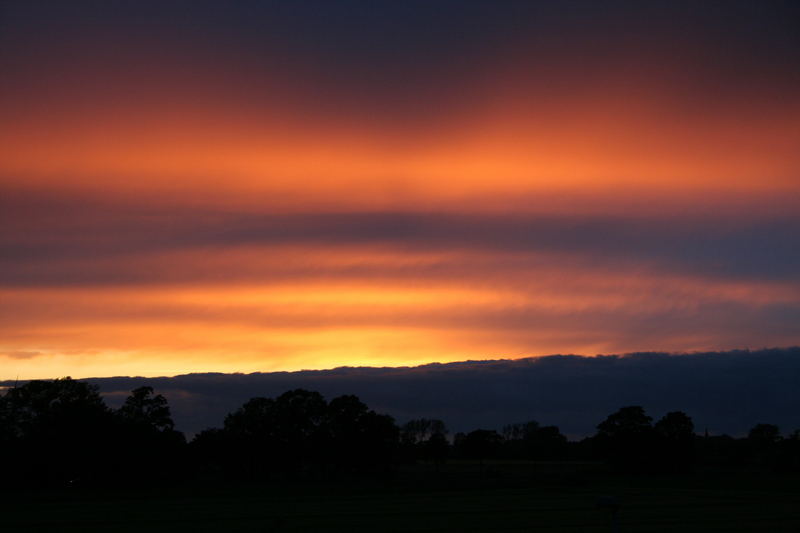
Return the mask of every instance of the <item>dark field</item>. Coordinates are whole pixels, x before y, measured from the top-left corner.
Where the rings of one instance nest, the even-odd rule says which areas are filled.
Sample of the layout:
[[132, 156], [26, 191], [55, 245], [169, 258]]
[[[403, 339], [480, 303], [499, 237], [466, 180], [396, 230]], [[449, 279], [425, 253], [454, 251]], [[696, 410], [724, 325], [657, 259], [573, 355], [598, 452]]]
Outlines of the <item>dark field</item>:
[[268, 532], [313, 531], [371, 532], [376, 531], [553, 531], [576, 532], [611, 531], [609, 511], [596, 506], [599, 496], [615, 496], [620, 503], [619, 532], [715, 531], [800, 532], [800, 477], [752, 472], [707, 472], [678, 477], [619, 476], [608, 473], [603, 466], [594, 464], [492, 463], [482, 469], [476, 463], [452, 462], [437, 472], [427, 464], [403, 469], [390, 480], [288, 483], [261, 485], [192, 486], [150, 489], [146, 488], [108, 491], [77, 489], [3, 494], [1, 531], [55, 531], [66, 532], [249, 531]]

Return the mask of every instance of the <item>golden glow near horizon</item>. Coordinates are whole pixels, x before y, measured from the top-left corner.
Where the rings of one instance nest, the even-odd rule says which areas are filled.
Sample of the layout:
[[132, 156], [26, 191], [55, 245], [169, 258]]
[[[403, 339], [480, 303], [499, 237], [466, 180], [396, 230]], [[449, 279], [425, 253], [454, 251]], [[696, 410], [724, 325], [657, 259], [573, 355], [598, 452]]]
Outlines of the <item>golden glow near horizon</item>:
[[[45, 37], [27, 27], [23, 16], [15, 50], [0, 52], [0, 62], [11, 74], [0, 87], [0, 379], [290, 370], [356, 365], [398, 365], [564, 353], [594, 354], [643, 350], [683, 351], [797, 344], [800, 285], [792, 242], [800, 199], [800, 97], [778, 65], [737, 85], [700, 41], [615, 48], [594, 63], [559, 45], [545, 53], [518, 36], [467, 71], [377, 63], [362, 71], [361, 55], [329, 71], [303, 47], [264, 59], [221, 29], [219, 51], [198, 37], [198, 50], [167, 37], [163, 56], [150, 41], [119, 42], [108, 34]], [[392, 68], [416, 71], [414, 79], [401, 78]]]

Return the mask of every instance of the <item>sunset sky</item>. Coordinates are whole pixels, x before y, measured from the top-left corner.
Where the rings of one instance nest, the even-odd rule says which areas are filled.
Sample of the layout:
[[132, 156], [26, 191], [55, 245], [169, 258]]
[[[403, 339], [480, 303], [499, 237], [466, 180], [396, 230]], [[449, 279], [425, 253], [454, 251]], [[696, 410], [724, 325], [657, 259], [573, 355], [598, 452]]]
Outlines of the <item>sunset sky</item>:
[[795, 2], [355, 1], [283, 2], [39, 1], [0, 1], [0, 379], [265, 371], [364, 365], [387, 366], [566, 353], [717, 350], [800, 345], [800, 4]]

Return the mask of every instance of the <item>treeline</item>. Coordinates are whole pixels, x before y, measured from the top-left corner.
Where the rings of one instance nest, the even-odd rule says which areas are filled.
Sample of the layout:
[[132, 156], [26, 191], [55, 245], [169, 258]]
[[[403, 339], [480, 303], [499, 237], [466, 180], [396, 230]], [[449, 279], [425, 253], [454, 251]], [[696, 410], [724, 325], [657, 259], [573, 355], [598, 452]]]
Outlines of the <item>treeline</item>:
[[634, 473], [687, 472], [700, 465], [722, 465], [777, 470], [800, 470], [800, 434], [796, 431], [785, 438], [775, 425], [759, 424], [744, 438], [697, 435], [691, 418], [683, 412], [671, 412], [655, 422], [638, 406], [623, 407], [598, 424], [596, 435], [579, 441], [569, 441], [556, 426], [543, 426], [534, 421], [508, 425], [500, 431], [483, 429], [450, 435], [443, 420], [417, 419], [398, 426], [390, 416], [374, 412], [354, 395], [344, 395], [328, 401], [316, 392], [299, 389], [286, 392], [276, 398], [253, 398], [225, 418], [222, 428], [204, 430], [189, 442], [175, 428], [166, 399], [148, 387], [136, 388], [117, 410], [107, 407], [95, 386], [67, 378], [50, 381], [33, 381], [7, 390], [0, 398], [0, 444], [8, 486], [103, 486], [232, 479], [256, 480], [390, 474], [399, 464], [426, 461], [436, 468], [451, 460], [474, 460], [482, 465], [491, 460], [572, 461], [604, 460], [619, 471]]

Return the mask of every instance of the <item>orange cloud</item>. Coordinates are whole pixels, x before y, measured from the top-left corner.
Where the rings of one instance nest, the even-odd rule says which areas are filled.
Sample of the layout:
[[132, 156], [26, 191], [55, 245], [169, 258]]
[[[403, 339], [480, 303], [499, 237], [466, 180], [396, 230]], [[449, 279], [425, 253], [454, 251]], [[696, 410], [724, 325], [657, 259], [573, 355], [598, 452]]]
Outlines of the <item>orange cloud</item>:
[[[654, 349], [655, 343], [666, 349], [701, 349], [723, 343], [755, 345], [789, 343], [793, 334], [782, 322], [762, 326], [774, 310], [798, 302], [800, 287], [794, 282], [725, 281], [644, 270], [615, 272], [571, 266], [568, 255], [543, 257], [534, 271], [515, 254], [449, 253], [442, 254], [377, 251], [258, 247], [229, 250], [224, 262], [228, 277], [222, 282], [85, 287], [4, 289], [0, 353], [37, 353], [34, 358], [6, 358], [4, 372], [29, 378], [65, 373], [84, 376], [113, 373], [156, 375], [206, 371], [290, 370], [348, 365], [406, 365], [510, 355], [538, 355], [553, 352], [589, 353]], [[318, 276], [306, 271], [299, 278], [270, 281], [269, 271], [282, 263], [316, 265]], [[445, 272], [458, 272], [457, 264], [470, 264], [472, 268], [456, 277], [429, 277], [418, 266], [436, 264]], [[412, 277], [398, 278], [395, 260], [411, 269]], [[169, 253], [160, 259], [166, 267], [175, 268], [179, 257]], [[179, 259], [187, 265], [203, 256], [185, 252]], [[263, 272], [261, 284], [249, 273], [237, 282], [238, 276], [253, 269]], [[354, 263], [374, 272], [369, 276], [362, 270], [346, 273]], [[332, 278], [328, 269], [344, 268], [343, 276]], [[734, 335], [730, 330], [730, 320], [741, 323]], [[498, 262], [516, 266], [498, 270]], [[752, 326], [741, 326], [754, 318]]]
[[406, 208], [410, 205], [472, 207], [493, 198], [502, 202], [521, 194], [592, 194], [606, 201], [618, 194], [700, 196], [711, 194], [797, 193], [800, 161], [794, 140], [800, 125], [800, 102], [765, 101], [755, 112], [738, 102], [701, 109], [655, 89], [574, 90], [555, 96], [525, 86], [485, 98], [482, 106], [399, 129], [389, 123], [375, 124], [271, 111], [259, 103], [251, 110], [231, 110], [205, 101], [202, 105], [177, 102], [170, 108], [130, 105], [119, 108], [108, 102], [44, 117], [31, 105], [31, 114], [13, 113], [0, 136], [0, 174], [6, 184], [79, 188], [124, 193], [149, 192], [178, 197], [221, 198], [283, 210], [322, 205], [344, 209]]

